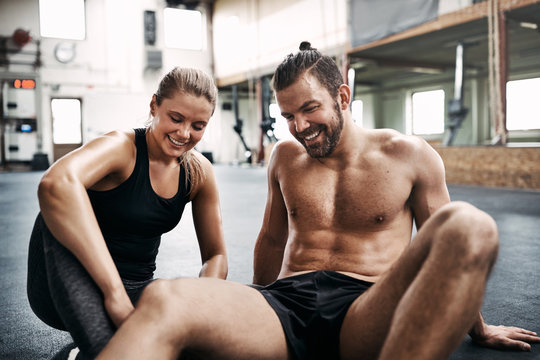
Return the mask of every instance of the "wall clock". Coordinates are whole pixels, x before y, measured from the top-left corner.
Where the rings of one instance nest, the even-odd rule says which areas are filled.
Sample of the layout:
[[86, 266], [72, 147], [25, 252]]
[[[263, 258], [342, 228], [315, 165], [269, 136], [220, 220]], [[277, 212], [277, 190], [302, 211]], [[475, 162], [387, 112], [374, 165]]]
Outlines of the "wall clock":
[[61, 42], [56, 45], [56, 46], [54, 50], [54, 53], [56, 60], [62, 63], [66, 64], [71, 62], [75, 58], [76, 52], [76, 48], [74, 43], [68, 42]]

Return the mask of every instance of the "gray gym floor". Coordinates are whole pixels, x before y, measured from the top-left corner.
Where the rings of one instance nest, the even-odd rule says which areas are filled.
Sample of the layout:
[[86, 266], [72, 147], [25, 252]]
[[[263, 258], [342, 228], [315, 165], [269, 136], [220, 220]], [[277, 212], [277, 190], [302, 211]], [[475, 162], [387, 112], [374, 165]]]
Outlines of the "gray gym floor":
[[[483, 315], [488, 323], [520, 326], [540, 332], [540, 199], [540, 192], [477, 187], [449, 186], [452, 200], [467, 200], [492, 215], [498, 223], [501, 243], [499, 258], [489, 281], [483, 308]], [[69, 335], [51, 328], [41, 322], [31, 311], [26, 298], [26, 263], [28, 242], [34, 219], [38, 211], [36, 191], [42, 172], [1, 172], [0, 180], [0, 359], [50, 359], [65, 345], [71, 342]], [[254, 168], [217, 165], [215, 169], [220, 191], [225, 237], [228, 245], [229, 265], [229, 280], [250, 284], [252, 275], [252, 255], [254, 243], [260, 226], [266, 199], [266, 177], [264, 168]], [[188, 205], [182, 221], [177, 228], [164, 236], [158, 259], [156, 277], [167, 278], [186, 276], [197, 276], [200, 267], [199, 254]], [[496, 351], [477, 347], [467, 337], [450, 359], [540, 359], [540, 345], [533, 345], [532, 352], [526, 353]]]

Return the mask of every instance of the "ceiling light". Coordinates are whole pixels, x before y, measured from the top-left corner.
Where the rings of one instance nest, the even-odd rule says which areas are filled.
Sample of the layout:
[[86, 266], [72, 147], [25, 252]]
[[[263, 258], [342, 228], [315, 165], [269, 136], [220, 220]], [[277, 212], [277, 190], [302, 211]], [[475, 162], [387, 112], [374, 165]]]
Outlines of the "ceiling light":
[[538, 29], [538, 24], [527, 22], [520, 22], [520, 25], [521, 27], [535, 30]]

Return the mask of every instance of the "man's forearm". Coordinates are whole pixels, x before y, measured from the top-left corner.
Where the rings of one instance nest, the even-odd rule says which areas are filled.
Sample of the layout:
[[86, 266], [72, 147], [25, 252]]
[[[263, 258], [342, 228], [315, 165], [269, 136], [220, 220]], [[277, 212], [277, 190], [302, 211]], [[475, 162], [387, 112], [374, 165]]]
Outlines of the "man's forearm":
[[276, 280], [279, 274], [280, 266], [276, 266], [272, 264], [268, 264], [268, 267], [256, 261], [254, 268], [254, 272], [253, 283], [259, 285], [267, 285], [271, 283]]
[[257, 248], [255, 253], [254, 262], [254, 272], [253, 283], [259, 285], [267, 285], [271, 283], [276, 280], [278, 276], [281, 269], [281, 265], [283, 256], [283, 252], [279, 251], [273, 250], [266, 248], [265, 249]]

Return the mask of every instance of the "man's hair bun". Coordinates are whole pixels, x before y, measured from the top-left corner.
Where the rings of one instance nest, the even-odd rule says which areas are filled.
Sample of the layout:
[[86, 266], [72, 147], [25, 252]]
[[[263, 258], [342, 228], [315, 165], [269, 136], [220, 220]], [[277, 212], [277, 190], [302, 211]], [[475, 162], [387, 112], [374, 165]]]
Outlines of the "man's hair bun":
[[312, 48], [310, 42], [306, 41], [302, 41], [299, 47], [299, 48], [301, 51], [310, 50], [317, 50], [314, 48]]

